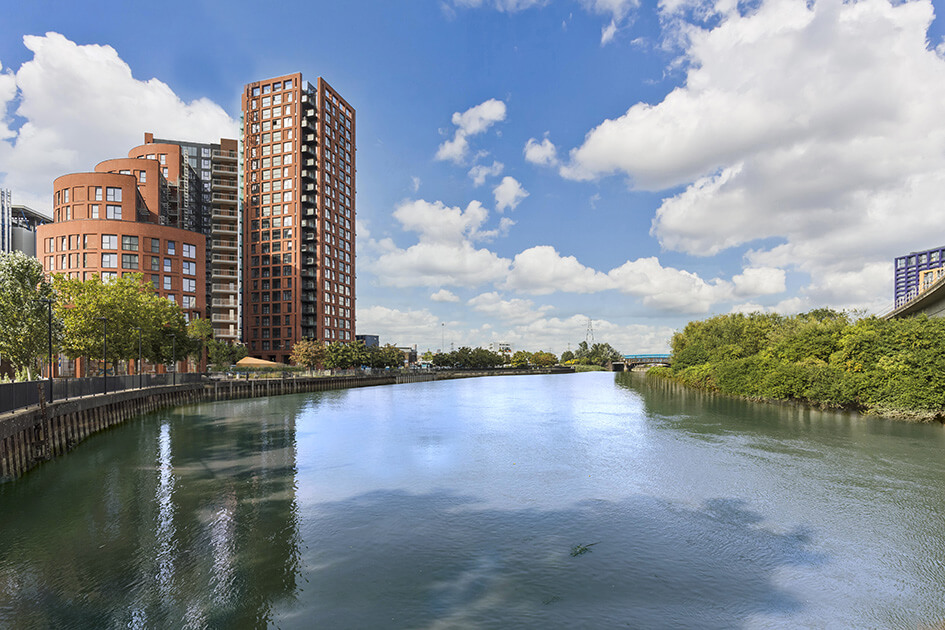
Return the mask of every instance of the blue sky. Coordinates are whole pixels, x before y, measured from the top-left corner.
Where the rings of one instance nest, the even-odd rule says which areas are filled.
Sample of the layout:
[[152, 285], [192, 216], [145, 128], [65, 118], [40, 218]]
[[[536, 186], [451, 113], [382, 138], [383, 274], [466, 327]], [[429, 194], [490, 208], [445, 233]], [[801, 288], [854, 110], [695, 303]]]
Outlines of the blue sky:
[[891, 307], [893, 256], [944, 244], [945, 150], [945, 63], [939, 5], [925, 1], [663, 0], [657, 3], [625, 0], [413, 0], [409, 1], [285, 2], [266, 10], [247, 2], [83, 3], [25, 2], [4, 8], [0, 37], [0, 186], [14, 190], [14, 201], [48, 210], [52, 179], [119, 155], [141, 142], [144, 133], [206, 141], [237, 135], [240, 88], [249, 81], [297, 71], [326, 78], [357, 109], [357, 332], [381, 334], [382, 341], [428, 349], [509, 341], [517, 349], [562, 351], [584, 340], [589, 319], [596, 337], [625, 352], [666, 351], [671, 333], [691, 320], [734, 311], [798, 312], [822, 306], [881, 312]]

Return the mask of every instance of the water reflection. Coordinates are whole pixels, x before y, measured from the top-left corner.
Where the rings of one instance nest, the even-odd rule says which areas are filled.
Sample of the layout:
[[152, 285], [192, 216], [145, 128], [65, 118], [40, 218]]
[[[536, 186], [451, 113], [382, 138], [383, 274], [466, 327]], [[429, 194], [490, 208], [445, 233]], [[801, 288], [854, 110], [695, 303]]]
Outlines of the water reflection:
[[265, 627], [271, 618], [273, 602], [295, 596], [299, 557], [299, 522], [293, 485], [295, 413], [258, 413], [245, 418], [238, 409], [213, 406], [214, 417], [203, 416], [199, 406], [150, 415], [130, 425], [95, 437], [68, 457], [45, 466], [16, 483], [0, 486], [0, 534], [7, 543], [0, 550], [0, 628], [46, 628]]

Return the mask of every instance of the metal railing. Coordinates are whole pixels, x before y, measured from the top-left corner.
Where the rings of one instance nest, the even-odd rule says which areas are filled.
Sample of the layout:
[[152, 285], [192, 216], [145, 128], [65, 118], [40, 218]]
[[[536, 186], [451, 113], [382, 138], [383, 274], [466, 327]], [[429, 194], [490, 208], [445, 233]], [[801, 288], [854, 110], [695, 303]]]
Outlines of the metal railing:
[[[39, 391], [41, 386], [47, 402], [55, 402], [78, 397], [100, 394], [106, 389], [102, 376], [96, 377], [70, 378], [55, 379], [53, 383], [52, 396], [50, 396], [50, 384], [48, 380], [7, 383], [0, 383], [0, 413], [40, 404]], [[166, 374], [149, 374], [137, 375], [109, 376], [107, 380], [107, 393], [137, 389], [139, 385], [143, 388], [170, 385], [175, 381], [173, 372]], [[205, 379], [204, 375], [196, 373], [180, 373], [176, 375], [176, 384], [200, 383]]]

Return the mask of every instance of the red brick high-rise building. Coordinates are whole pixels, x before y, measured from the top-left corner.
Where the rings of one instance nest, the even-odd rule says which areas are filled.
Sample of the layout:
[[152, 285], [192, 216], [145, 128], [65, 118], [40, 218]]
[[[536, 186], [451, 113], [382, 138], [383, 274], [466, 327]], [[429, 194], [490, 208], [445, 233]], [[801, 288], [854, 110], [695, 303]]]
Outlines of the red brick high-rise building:
[[355, 110], [320, 77], [313, 86], [298, 73], [246, 84], [242, 99], [242, 135], [241, 139], [243, 231], [243, 336], [252, 356], [287, 363], [293, 344], [301, 338], [348, 342], [355, 340]]

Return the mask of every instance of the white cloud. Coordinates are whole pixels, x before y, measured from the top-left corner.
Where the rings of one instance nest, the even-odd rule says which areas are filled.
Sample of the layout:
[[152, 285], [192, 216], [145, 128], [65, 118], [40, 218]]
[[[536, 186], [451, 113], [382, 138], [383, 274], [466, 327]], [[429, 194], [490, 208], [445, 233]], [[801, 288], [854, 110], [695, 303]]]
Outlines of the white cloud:
[[440, 243], [456, 243], [469, 239], [477, 239], [479, 229], [488, 217], [488, 212], [482, 204], [475, 200], [469, 203], [465, 210], [455, 207], [449, 207], [439, 201], [429, 202], [422, 200], [405, 201], [398, 205], [393, 214], [405, 230], [419, 233], [421, 241]]
[[[578, 343], [584, 340], [588, 316], [583, 314], [576, 314], [566, 318], [541, 318], [525, 324], [518, 325], [496, 337], [511, 343], [514, 349], [536, 350], [541, 349], [560, 355], [570, 345], [573, 351]], [[622, 354], [667, 352], [674, 329], [667, 326], [650, 326], [637, 324], [625, 325], [601, 319], [593, 319], [596, 340], [609, 343]]]
[[129, 149], [143, 143], [144, 131], [152, 131], [157, 136], [206, 142], [219, 141], [220, 137], [237, 138], [238, 125], [220, 106], [206, 99], [184, 102], [164, 83], [155, 79], [144, 81], [134, 78], [129, 67], [111, 46], [78, 45], [57, 33], [48, 33], [44, 36], [24, 36], [23, 43], [34, 57], [21, 65], [15, 75], [0, 73], [0, 112], [5, 112], [12, 103], [17, 103], [15, 115], [24, 120], [14, 131], [7, 120], [0, 123], [0, 185], [14, 189], [15, 201], [48, 211], [52, 181], [64, 173], [90, 171], [100, 160], [126, 156]]
[[547, 4], [550, 0], [453, 0], [457, 6], [469, 8], [478, 8], [484, 6], [490, 6], [501, 12], [513, 13], [535, 7], [540, 7]]
[[489, 292], [478, 295], [467, 302], [475, 311], [494, 317], [510, 323], [526, 323], [534, 321], [542, 317], [545, 313], [553, 308], [549, 305], [542, 305], [536, 309], [534, 303], [530, 300], [520, 298], [504, 299], [496, 292]]
[[463, 112], [455, 112], [452, 117], [452, 122], [456, 127], [454, 137], [440, 145], [435, 156], [437, 160], [447, 160], [459, 164], [463, 162], [469, 149], [468, 137], [483, 133], [496, 123], [504, 120], [506, 116], [506, 106], [504, 102], [496, 99], [490, 99]]
[[496, 202], [496, 210], [501, 213], [506, 209], [515, 209], [520, 202], [529, 195], [517, 180], [509, 176], [505, 176], [500, 183], [493, 191]]
[[617, 24], [615, 20], [611, 20], [609, 24], [603, 27], [600, 42], [602, 46], [612, 41], [617, 31]]
[[413, 192], [415, 193], [418, 191], [421, 184], [421, 178], [416, 176], [411, 177], [411, 187]]
[[745, 268], [741, 274], [733, 276], [734, 292], [736, 296], [756, 296], [780, 293], [786, 291], [786, 275], [784, 270], [771, 267], [761, 267], [757, 268]]
[[530, 138], [527, 142], [524, 149], [524, 156], [526, 161], [543, 166], [556, 166], [558, 163], [557, 150], [546, 134], [542, 141], [538, 142], [535, 138]]
[[437, 302], [447, 302], [452, 303], [461, 301], [459, 297], [450, 291], [446, 289], [441, 289], [430, 296], [430, 300]]
[[516, 255], [503, 288], [537, 295], [548, 294], [558, 291], [577, 293], [592, 293], [613, 288], [613, 282], [604, 274], [583, 265], [573, 256], [562, 257], [553, 247], [545, 245], [530, 248]]
[[427, 338], [431, 331], [439, 328], [440, 320], [426, 309], [404, 311], [376, 305], [368, 307], [357, 307], [357, 324], [359, 333], [368, 334], [377, 334], [380, 338], [380, 344], [405, 345], [413, 345], [420, 338]]
[[715, 304], [729, 299], [732, 292], [731, 284], [720, 280], [707, 282], [694, 273], [669, 267], [663, 267], [655, 256], [630, 261], [610, 271], [607, 276], [621, 292], [642, 297], [644, 305], [675, 312], [686, 313], [705, 313]]
[[480, 165], [476, 165], [471, 168], [468, 174], [473, 180], [475, 186], [479, 186], [483, 184], [488, 176], [498, 176], [504, 168], [503, 163], [494, 160], [491, 166]]
[[815, 306], [855, 300], [866, 306], [890, 293], [891, 277], [882, 270], [896, 254], [941, 244], [928, 235], [928, 226], [945, 223], [945, 158], [941, 103], [945, 102], [945, 59], [927, 44], [934, 6], [927, 0], [891, 3], [886, 0], [833, 1], [767, 0], [743, 13], [736, 2], [701, 3], [663, 2], [664, 12], [694, 6], [709, 27], [673, 22], [685, 46], [686, 81], [657, 104], [636, 103], [617, 119], [607, 120], [589, 132], [560, 171], [565, 178], [590, 179], [624, 172], [637, 189], [686, 188], [664, 200], [653, 221], [652, 232], [666, 248], [698, 255], [713, 255], [724, 250], [772, 238], [776, 245], [757, 246], [750, 256], [753, 265], [798, 269], [812, 277], [804, 299]]

